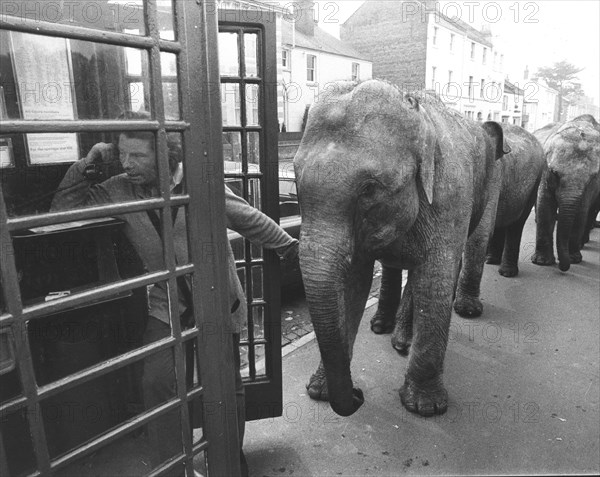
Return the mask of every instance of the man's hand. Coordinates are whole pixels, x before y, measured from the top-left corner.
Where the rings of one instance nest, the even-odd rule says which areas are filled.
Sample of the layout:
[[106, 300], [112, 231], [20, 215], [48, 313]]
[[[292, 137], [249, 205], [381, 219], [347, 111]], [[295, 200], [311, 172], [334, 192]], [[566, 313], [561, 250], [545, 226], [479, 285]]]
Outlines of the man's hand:
[[110, 143], [105, 143], [101, 142], [94, 145], [88, 153], [85, 159], [87, 165], [94, 164], [103, 164], [112, 163], [115, 159], [115, 152], [116, 152], [114, 144]]
[[297, 259], [298, 255], [299, 245], [299, 241], [295, 239], [292, 243], [286, 246], [276, 249], [277, 253], [283, 261], [289, 263]]
[[116, 174], [120, 173], [121, 169], [117, 157], [117, 149], [114, 144], [101, 142], [94, 145], [83, 160], [86, 165], [84, 171], [84, 175], [88, 180], [96, 182], [101, 182]]

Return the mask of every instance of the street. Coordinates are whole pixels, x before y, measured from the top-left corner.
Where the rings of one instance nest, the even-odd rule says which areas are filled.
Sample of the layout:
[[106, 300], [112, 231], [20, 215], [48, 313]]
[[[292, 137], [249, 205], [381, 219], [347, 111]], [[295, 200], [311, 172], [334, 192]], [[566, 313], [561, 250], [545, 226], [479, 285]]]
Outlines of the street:
[[[305, 384], [319, 362], [319, 350], [314, 340], [286, 355], [283, 360], [284, 412], [281, 418], [248, 423], [244, 448], [252, 476], [390, 475], [407, 474], [590, 473], [599, 472], [599, 349], [600, 229], [593, 229], [590, 241], [582, 251], [584, 261], [562, 274], [557, 267], [539, 267], [529, 262], [535, 243], [535, 226], [532, 213], [525, 228], [521, 245], [520, 272], [517, 278], [504, 278], [497, 273], [497, 265], [486, 265], [482, 284], [483, 316], [472, 321], [453, 314], [445, 363], [444, 381], [449, 393], [449, 408], [447, 414], [430, 418], [420, 417], [405, 411], [397, 394], [408, 362], [391, 348], [389, 335], [373, 335], [368, 325], [376, 307], [367, 308], [356, 342], [352, 367], [354, 382], [364, 391], [365, 403], [353, 416], [343, 418], [334, 414], [327, 403], [313, 401], [306, 395]], [[288, 309], [283, 303], [282, 314]]]

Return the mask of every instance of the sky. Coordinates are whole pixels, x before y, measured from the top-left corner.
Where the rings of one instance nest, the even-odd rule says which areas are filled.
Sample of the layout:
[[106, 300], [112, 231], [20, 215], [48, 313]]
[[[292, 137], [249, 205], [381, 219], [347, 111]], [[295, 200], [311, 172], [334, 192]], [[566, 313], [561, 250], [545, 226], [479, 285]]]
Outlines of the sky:
[[[594, 98], [596, 105], [600, 104], [600, 0], [543, 0], [456, 1], [442, 0], [436, 3], [441, 12], [451, 17], [460, 16], [462, 20], [479, 29], [486, 20], [491, 27], [494, 45], [498, 45], [504, 54], [505, 71], [511, 81], [521, 82], [526, 65], [532, 74], [540, 67], [551, 66], [558, 61], [565, 60], [584, 70], [578, 74], [585, 94]], [[339, 37], [339, 26], [365, 1], [349, 0], [319, 0], [318, 4], [319, 26], [335, 36]]]

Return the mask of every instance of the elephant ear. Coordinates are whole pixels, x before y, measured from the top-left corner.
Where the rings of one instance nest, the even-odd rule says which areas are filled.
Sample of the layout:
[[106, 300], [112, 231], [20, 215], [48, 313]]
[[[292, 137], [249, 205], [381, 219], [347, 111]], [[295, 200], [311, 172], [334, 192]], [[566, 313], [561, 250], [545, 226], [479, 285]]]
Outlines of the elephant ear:
[[433, 198], [435, 171], [435, 161], [436, 135], [433, 123], [424, 109], [420, 105], [418, 99], [410, 95], [406, 95], [405, 98], [409, 104], [410, 108], [420, 113], [422, 119], [421, 123], [422, 129], [419, 135], [419, 143], [417, 147], [419, 158], [418, 176], [426, 195], [429, 204], [432, 204]]
[[495, 143], [495, 160], [499, 159], [505, 155], [511, 152], [511, 148], [506, 144], [502, 128], [497, 122], [491, 121], [486, 121], [482, 126], [487, 135], [490, 136]]

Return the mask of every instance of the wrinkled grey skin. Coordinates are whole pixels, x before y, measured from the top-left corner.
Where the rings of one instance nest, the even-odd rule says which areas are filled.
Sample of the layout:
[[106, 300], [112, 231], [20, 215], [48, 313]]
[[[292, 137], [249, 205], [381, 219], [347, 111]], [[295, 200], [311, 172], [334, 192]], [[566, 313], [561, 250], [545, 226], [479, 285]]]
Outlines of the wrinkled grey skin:
[[447, 394], [442, 377], [452, 304], [461, 258], [469, 232], [476, 229], [484, 213], [489, 195], [488, 186], [496, 168], [496, 160], [503, 155], [503, 130], [495, 123], [478, 124], [450, 111], [434, 98], [405, 96], [389, 83], [371, 80], [360, 84], [339, 83], [327, 100], [315, 104], [310, 111], [304, 136], [294, 160], [302, 219], [300, 243], [300, 262], [309, 309], [323, 360], [307, 386], [311, 398], [328, 400], [336, 413], [346, 416], [355, 412], [364, 402], [362, 391], [353, 387], [350, 369], [353, 345], [371, 285], [374, 260], [381, 260], [386, 267], [410, 270], [402, 307], [405, 329], [414, 329], [407, 373], [400, 391], [401, 400], [408, 410], [424, 415], [446, 412]]
[[[472, 318], [480, 316], [483, 310], [483, 306], [479, 298], [481, 281], [486, 252], [487, 251], [487, 264], [501, 264], [497, 272], [506, 277], [515, 277], [518, 273], [518, 264], [520, 245], [523, 228], [536, 200], [538, 188], [546, 165], [542, 147], [536, 137], [517, 125], [502, 124], [505, 141], [510, 145], [511, 151], [500, 160], [501, 176], [499, 194], [494, 214], [486, 214], [483, 233], [476, 247], [470, 247], [465, 253], [473, 254], [466, 262], [460, 276], [454, 308], [459, 315]], [[488, 205], [494, 207], [491, 200]], [[488, 239], [492, 233], [491, 239], [488, 245]]]
[[[505, 277], [515, 277], [518, 273], [518, 263], [520, 244], [523, 228], [536, 200], [538, 187], [546, 165], [542, 147], [536, 137], [517, 125], [501, 124], [505, 140], [510, 146], [511, 152], [506, 154], [498, 161], [497, 168], [499, 175], [496, 183], [490, 182], [490, 197], [486, 210], [474, 235], [470, 237], [465, 254], [465, 259], [459, 278], [454, 308], [460, 316], [472, 318], [480, 316], [483, 310], [483, 305], [479, 299], [480, 287], [487, 247], [487, 263], [500, 264], [498, 272]], [[396, 312], [400, 303], [401, 283], [401, 272], [383, 266], [378, 309], [371, 322], [371, 329], [376, 333], [388, 333], [393, 331]], [[410, 344], [411, 331], [405, 328], [411, 324], [396, 327], [397, 332], [392, 338], [392, 344], [400, 354], [407, 354]]]
[[554, 225], [557, 221], [556, 241], [560, 271], [568, 271], [572, 263], [580, 263], [582, 259], [580, 251], [583, 245], [589, 238], [589, 231], [593, 225], [595, 216], [600, 208], [600, 126], [591, 115], [583, 115], [563, 124], [550, 124], [534, 133], [543, 145], [545, 155], [548, 166], [539, 188], [536, 206], [536, 250], [532, 258], [532, 262], [539, 265], [551, 265], [555, 263], [553, 240]]

